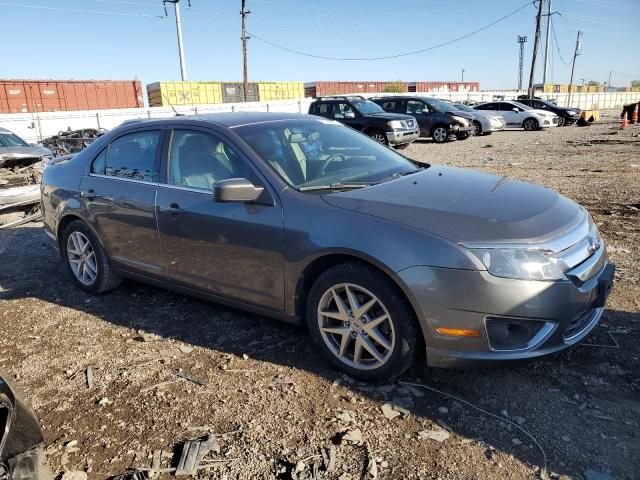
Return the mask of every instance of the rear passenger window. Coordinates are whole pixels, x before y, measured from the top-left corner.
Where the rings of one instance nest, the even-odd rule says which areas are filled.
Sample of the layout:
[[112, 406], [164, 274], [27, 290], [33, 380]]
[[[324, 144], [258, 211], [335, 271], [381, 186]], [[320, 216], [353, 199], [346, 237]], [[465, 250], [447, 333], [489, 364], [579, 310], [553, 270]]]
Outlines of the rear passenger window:
[[382, 105], [382, 108], [386, 111], [394, 111], [396, 108], [396, 101], [384, 101]]
[[150, 131], [137, 132], [120, 137], [109, 145], [106, 155], [106, 165], [104, 171], [104, 175], [143, 181], [158, 181], [155, 163], [161, 132], [156, 130]]
[[428, 110], [422, 102], [415, 101], [410, 99], [407, 103], [406, 113], [409, 114], [417, 114], [428, 113]]

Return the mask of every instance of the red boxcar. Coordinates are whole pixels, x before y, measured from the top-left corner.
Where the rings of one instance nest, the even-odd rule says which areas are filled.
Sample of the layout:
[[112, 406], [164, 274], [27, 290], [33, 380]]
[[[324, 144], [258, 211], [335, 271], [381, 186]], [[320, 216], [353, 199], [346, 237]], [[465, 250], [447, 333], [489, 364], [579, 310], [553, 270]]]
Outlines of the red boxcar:
[[141, 84], [139, 80], [122, 81], [90, 81], [22, 80], [0, 80], [0, 113], [17, 113], [63, 111], [128, 108], [140, 108], [144, 106]]
[[305, 83], [305, 97], [312, 97], [366, 93], [399, 93], [408, 91], [408, 87], [406, 82], [396, 81], [320, 81]]

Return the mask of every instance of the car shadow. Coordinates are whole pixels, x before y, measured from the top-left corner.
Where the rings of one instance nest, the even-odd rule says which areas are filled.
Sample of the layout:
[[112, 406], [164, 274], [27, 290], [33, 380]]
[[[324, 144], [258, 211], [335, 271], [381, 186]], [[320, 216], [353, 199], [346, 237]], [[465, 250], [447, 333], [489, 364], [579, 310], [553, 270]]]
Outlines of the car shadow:
[[[548, 359], [500, 368], [463, 371], [435, 370], [429, 375], [423, 364], [415, 365], [393, 385], [373, 385], [354, 381], [331, 369], [311, 343], [310, 338], [303, 328], [128, 280], [113, 292], [93, 297], [75, 288], [41, 227], [27, 226], [0, 234], [0, 255], [3, 260], [0, 272], [0, 301], [34, 298], [97, 317], [101, 321], [135, 330], [140, 335], [150, 334], [240, 358], [246, 355], [261, 362], [303, 370], [331, 382], [340, 381], [343, 386], [380, 404], [392, 401], [414, 415], [431, 421], [462, 438], [463, 442], [475, 443], [482, 448], [489, 463], [496, 452], [503, 452], [529, 465], [572, 476], [583, 475], [586, 470], [609, 472], [616, 478], [633, 478], [634, 472], [640, 471], [640, 444], [637, 440], [638, 402], [637, 398], [640, 334], [629, 326], [640, 324], [640, 314], [622, 311], [607, 310], [600, 324], [588, 338], [587, 343]], [[424, 384], [432, 390], [427, 390], [414, 384]], [[21, 343], [17, 337], [10, 342]]]

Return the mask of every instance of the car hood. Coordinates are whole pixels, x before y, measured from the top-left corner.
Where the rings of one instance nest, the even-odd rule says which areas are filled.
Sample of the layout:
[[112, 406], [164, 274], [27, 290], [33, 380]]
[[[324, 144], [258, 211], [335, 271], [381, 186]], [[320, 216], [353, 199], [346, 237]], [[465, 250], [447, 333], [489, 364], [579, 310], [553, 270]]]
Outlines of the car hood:
[[52, 155], [52, 152], [48, 148], [37, 146], [29, 146], [27, 147], [0, 147], [0, 168], [7, 160], [18, 160], [32, 158], [34, 159]]
[[542, 116], [553, 117], [557, 115], [553, 112], [548, 111], [540, 109], [532, 109], [527, 111], [527, 112], [534, 113]]
[[455, 116], [463, 118], [467, 120], [473, 120], [474, 116], [468, 112], [462, 111], [458, 111], [454, 112], [444, 112], [451, 116]]
[[508, 178], [459, 168], [440, 166], [432, 166], [426, 170], [377, 185], [357, 190], [323, 195], [323, 199], [333, 206], [385, 219], [440, 236], [457, 243], [475, 242], [500, 243], [536, 243], [546, 241], [561, 234], [584, 219], [584, 209], [574, 202], [552, 190]]
[[412, 116], [404, 114], [384, 112], [376, 113], [367, 115], [367, 117], [372, 117], [379, 118], [391, 121], [392, 120], [410, 120], [414, 118]]

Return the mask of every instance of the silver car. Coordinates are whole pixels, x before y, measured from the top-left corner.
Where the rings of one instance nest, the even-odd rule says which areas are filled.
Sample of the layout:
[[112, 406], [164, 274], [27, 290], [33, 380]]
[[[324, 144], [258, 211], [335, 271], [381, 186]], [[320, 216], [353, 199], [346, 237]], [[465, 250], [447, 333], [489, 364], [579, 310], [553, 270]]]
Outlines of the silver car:
[[100, 293], [115, 288], [124, 276], [306, 326], [316, 344], [335, 367], [358, 379], [380, 381], [396, 377], [412, 364], [420, 350], [426, 350], [427, 366], [454, 367], [534, 358], [566, 349], [584, 338], [597, 325], [613, 282], [613, 269], [598, 230], [585, 208], [551, 190], [497, 176], [438, 165], [416, 165], [393, 150], [338, 122], [313, 116], [269, 113], [232, 113], [130, 122], [105, 134], [76, 156], [47, 166], [42, 183], [45, 230], [58, 247], [71, 279], [85, 292]]
[[460, 110], [468, 113], [473, 116], [473, 124], [475, 128], [474, 135], [488, 135], [494, 132], [504, 130], [506, 123], [503, 116], [496, 114], [492, 114], [488, 111], [482, 113], [462, 103], [453, 103], [454, 107]]

